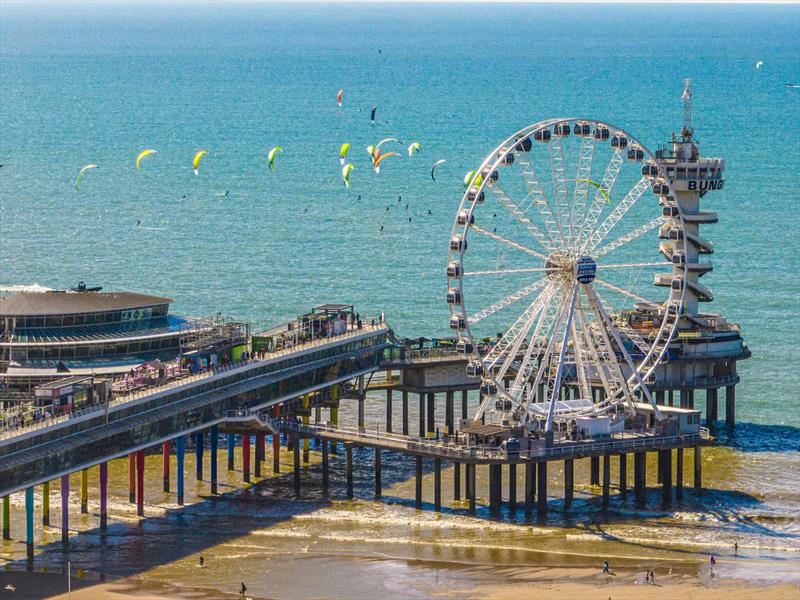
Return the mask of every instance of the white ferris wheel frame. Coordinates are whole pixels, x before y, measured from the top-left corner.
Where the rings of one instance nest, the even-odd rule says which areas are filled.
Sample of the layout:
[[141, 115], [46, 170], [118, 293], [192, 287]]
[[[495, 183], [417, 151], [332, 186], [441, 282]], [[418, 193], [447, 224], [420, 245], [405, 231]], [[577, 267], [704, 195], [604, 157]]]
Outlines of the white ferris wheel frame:
[[[597, 263], [598, 274], [590, 284], [573, 282], [569, 289], [542, 278], [467, 318], [464, 277], [482, 275], [501, 276], [513, 273], [548, 273], [547, 259], [555, 253], [576, 249], [575, 240], [580, 244], [579, 253], [596, 259], [667, 223], [680, 231], [676, 239], [670, 239], [673, 251], [686, 255], [684, 215], [674, 198], [670, 180], [651, 152], [635, 137], [620, 127], [595, 119], [566, 117], [545, 120], [519, 130], [501, 143], [483, 160], [463, 194], [451, 231], [448, 259], [447, 294], [456, 289], [461, 302], [450, 303], [451, 319], [463, 319], [463, 327], [456, 328], [460, 342], [469, 344], [474, 359], [480, 361], [482, 381], [495, 385], [491, 394], [483, 394], [474, 419], [483, 418], [492, 397], [511, 401], [510, 413], [516, 409], [521, 425], [528, 421], [531, 395], [523, 393], [526, 385], [537, 391], [544, 369], [539, 367], [536, 380], [530, 381], [531, 372], [524, 372], [530, 363], [532, 352], [544, 350], [544, 359], [551, 361], [553, 352], [557, 350], [559, 359], [550, 397], [545, 431], [552, 430], [569, 341], [574, 335], [573, 348], [579, 341], [574, 321], [576, 311], [586, 325], [582, 310], [587, 308], [595, 314], [606, 350], [603, 361], [610, 366], [596, 370], [604, 387], [609, 391], [608, 377], [621, 378], [613, 395], [587, 409], [573, 411], [567, 415], [604, 413], [620, 403], [635, 416], [634, 395], [639, 390], [650, 403], [659, 421], [662, 416], [646, 384], [662, 361], [678, 327], [684, 304], [688, 268], [685, 263], [634, 263], [611, 265], [616, 268], [671, 265], [673, 282], [679, 281], [679, 286], [670, 285], [668, 300], [656, 303], [599, 278], [603, 265]], [[643, 176], [621, 200], [612, 202], [611, 212], [601, 221], [600, 187], [591, 201], [587, 183], [591, 172], [595, 145], [610, 142], [593, 138], [598, 126], [627, 138], [627, 147], [642, 149], [643, 158], [634, 162], [657, 166], [657, 176]], [[532, 221], [523, 209], [498, 184], [510, 153], [514, 163], [529, 152], [517, 147], [527, 138], [533, 144], [557, 144], [548, 148], [554, 197], [549, 199], [530, 162], [521, 167], [529, 198], [538, 199], [542, 226]], [[638, 363], [634, 362], [621, 341], [621, 333], [594, 288], [596, 284], [659, 310], [661, 321], [651, 345], [636, 337], [636, 332], [626, 330], [625, 334], [645, 355]], [[468, 238], [471, 231], [528, 254], [544, 262], [544, 266], [508, 270], [465, 272], [464, 261]], [[524, 245], [482, 228], [474, 223], [474, 214], [483, 193], [491, 194], [538, 243], [538, 248]], [[667, 199], [675, 209], [670, 217], [661, 215], [614, 240], [605, 240], [629, 210], [656, 182], [665, 187]], [[535, 299], [485, 356], [478, 356], [471, 325], [530, 295], [535, 295]], [[571, 129], [575, 123], [589, 124], [592, 134], [582, 137], [575, 179], [566, 176], [561, 137], [554, 134], [545, 141], [534, 141], [535, 134], [565, 124]], [[626, 160], [624, 147], [614, 150], [600, 185], [610, 195], [616, 179]], [[504, 389], [503, 378], [533, 330], [522, 365], [509, 391]], [[555, 320], [556, 325], [545, 349], [537, 341], [545, 319]], [[588, 386], [581, 362], [583, 350], [574, 352], [579, 389], [584, 393]], [[562, 297], [556, 314], [545, 317], [543, 311], [559, 293]], [[632, 373], [626, 379], [617, 360], [617, 350]], [[564, 333], [560, 349], [553, 347], [562, 324]], [[583, 341], [597, 351], [584, 327]], [[461, 268], [456, 276], [452, 276], [449, 269], [454, 263]], [[581, 220], [576, 222], [574, 206], [580, 206]], [[561, 215], [559, 208], [571, 209], [568, 215]], [[495, 368], [502, 357], [499, 378]], [[588, 301], [588, 307], [579, 299], [582, 294]], [[575, 182], [574, 191], [568, 188], [570, 180]], [[454, 248], [453, 241], [457, 239], [464, 241]]]

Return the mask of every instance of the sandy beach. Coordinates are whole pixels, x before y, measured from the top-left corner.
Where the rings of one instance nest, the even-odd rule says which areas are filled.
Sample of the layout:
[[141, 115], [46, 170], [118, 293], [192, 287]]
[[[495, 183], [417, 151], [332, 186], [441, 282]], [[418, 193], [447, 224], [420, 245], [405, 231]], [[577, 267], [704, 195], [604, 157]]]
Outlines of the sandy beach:
[[[744, 598], [756, 600], [796, 600], [800, 595], [800, 586], [789, 583], [759, 585], [736, 579], [707, 580], [696, 576], [680, 573], [658, 577], [655, 585], [643, 585], [643, 571], [631, 569], [618, 570], [607, 576], [600, 574], [594, 568], [510, 568], [505, 583], [480, 585], [444, 591], [424, 585], [409, 590], [409, 594], [418, 597], [419, 592], [433, 598], [499, 600], [526, 598], [548, 599], [579, 598], [605, 600], [629, 600], [675, 598], [690, 598], [694, 600], [712, 600], [732, 598]], [[225, 591], [196, 587], [181, 587], [133, 578], [126, 578], [105, 582], [73, 577], [72, 600], [132, 600], [231, 598], [240, 597], [235, 590]], [[66, 578], [59, 573], [23, 572], [0, 572], [0, 599], [28, 599], [51, 598], [68, 600]], [[304, 598], [303, 590], [297, 589], [292, 598]], [[4, 588], [8, 585], [14, 586], [14, 592]], [[262, 598], [248, 593], [247, 598]]]

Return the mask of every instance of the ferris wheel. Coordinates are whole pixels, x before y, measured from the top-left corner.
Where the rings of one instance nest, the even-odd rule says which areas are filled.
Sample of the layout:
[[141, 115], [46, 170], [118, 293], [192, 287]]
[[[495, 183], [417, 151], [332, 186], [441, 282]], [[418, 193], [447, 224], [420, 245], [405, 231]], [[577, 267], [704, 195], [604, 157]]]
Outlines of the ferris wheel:
[[661, 415], [647, 387], [675, 334], [682, 312], [687, 268], [684, 217], [674, 199], [667, 174], [642, 143], [619, 127], [591, 119], [560, 118], [539, 122], [512, 135], [491, 152], [465, 180], [466, 189], [455, 218], [449, 243], [447, 300], [451, 313], [450, 327], [458, 334], [458, 348], [471, 355], [467, 373], [481, 379], [481, 403], [474, 418], [497, 424], [522, 425], [548, 432], [575, 416], [622, 416], [636, 413], [635, 402], [648, 401], [659, 420]]

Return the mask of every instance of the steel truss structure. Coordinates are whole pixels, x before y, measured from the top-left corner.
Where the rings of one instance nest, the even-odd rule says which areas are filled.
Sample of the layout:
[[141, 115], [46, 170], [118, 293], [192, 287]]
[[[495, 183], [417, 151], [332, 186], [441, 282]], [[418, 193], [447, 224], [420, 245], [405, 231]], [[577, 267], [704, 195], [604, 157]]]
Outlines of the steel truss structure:
[[[655, 404], [646, 383], [664, 357], [680, 321], [685, 292], [686, 266], [679, 261], [667, 262], [664, 253], [642, 251], [641, 237], [664, 227], [676, 232], [667, 243], [675, 256], [685, 253], [684, 218], [671, 193], [670, 182], [645, 146], [620, 127], [592, 119], [560, 118], [538, 122], [508, 137], [484, 159], [463, 195], [450, 236], [447, 272], [451, 327], [459, 336], [459, 348], [471, 355], [468, 374], [482, 377], [480, 405], [474, 419], [549, 432], [577, 416], [636, 414], [635, 401], [639, 399]], [[486, 345], [478, 331], [485, 320], [504, 323], [501, 334]], [[658, 271], [670, 273], [673, 283], [655, 299]], [[499, 213], [509, 219], [502, 233], [486, 224]], [[640, 314], [651, 315], [644, 325], [629, 320], [631, 302]], [[471, 298], [493, 298], [481, 308], [469, 304]], [[564, 395], [567, 386], [574, 391], [572, 401]], [[523, 306], [516, 316], [503, 316]], [[647, 285], [633, 285], [645, 278]]]

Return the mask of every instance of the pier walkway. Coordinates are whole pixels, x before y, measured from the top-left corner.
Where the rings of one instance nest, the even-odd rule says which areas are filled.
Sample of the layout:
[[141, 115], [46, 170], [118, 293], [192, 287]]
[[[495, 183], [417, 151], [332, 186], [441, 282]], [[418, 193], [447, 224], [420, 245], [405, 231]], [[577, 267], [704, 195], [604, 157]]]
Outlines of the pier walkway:
[[223, 422], [229, 409], [263, 409], [293, 398], [335, 385], [377, 370], [385, 346], [388, 327], [384, 322], [348, 330], [340, 335], [312, 340], [284, 350], [263, 354], [263, 358], [253, 359], [186, 378], [169, 385], [152, 387], [138, 392], [112, 396], [109, 402], [25, 427], [8, 428], [0, 432], [0, 497], [69, 473], [167, 441], [177, 436], [202, 430]]

